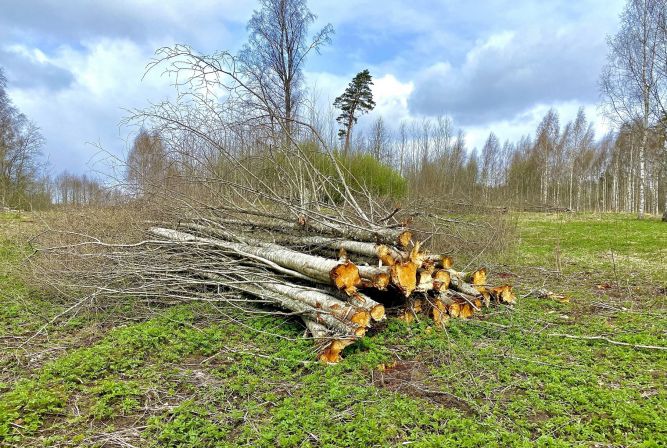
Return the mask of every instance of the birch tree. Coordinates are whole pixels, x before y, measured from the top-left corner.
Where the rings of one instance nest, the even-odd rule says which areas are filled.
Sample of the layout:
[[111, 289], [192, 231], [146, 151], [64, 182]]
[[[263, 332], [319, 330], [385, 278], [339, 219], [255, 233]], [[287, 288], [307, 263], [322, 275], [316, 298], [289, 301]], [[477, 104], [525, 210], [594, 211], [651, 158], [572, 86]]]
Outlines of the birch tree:
[[247, 76], [252, 79], [255, 89], [271, 101], [272, 110], [279, 113], [279, 117], [270, 116], [279, 120], [283, 132], [290, 133], [297, 109], [302, 99], [303, 67], [308, 55], [313, 51], [318, 52], [322, 46], [329, 43], [334, 31], [332, 25], [328, 24], [311, 36], [308, 29], [317, 18], [308, 8], [305, 0], [260, 0], [260, 8], [254, 12], [247, 26], [249, 33], [249, 39], [239, 55], [239, 59]]
[[618, 122], [634, 122], [640, 126], [641, 135], [638, 147], [639, 181], [638, 218], [643, 218], [646, 205], [646, 147], [649, 129], [655, 118], [655, 99], [658, 86], [657, 78], [659, 38], [659, 17], [665, 11], [661, 0], [629, 0], [621, 17], [621, 26], [619, 32], [608, 40], [609, 53], [607, 63], [603, 70], [601, 81], [601, 90], [607, 115]]

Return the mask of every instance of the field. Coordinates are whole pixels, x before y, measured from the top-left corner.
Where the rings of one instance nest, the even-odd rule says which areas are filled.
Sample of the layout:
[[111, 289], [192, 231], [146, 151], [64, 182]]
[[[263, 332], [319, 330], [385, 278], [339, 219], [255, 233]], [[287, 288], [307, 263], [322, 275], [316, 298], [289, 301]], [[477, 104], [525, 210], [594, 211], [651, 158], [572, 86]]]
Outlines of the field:
[[[667, 301], [667, 224], [624, 215], [520, 214], [513, 216], [517, 244], [489, 262], [492, 282], [512, 282], [520, 297], [515, 309], [496, 308], [468, 321], [451, 321], [445, 331], [432, 328], [428, 319], [409, 325], [390, 318], [385, 327], [346, 350], [344, 361], [332, 367], [313, 362], [312, 343], [299, 338], [304, 329], [294, 321], [260, 316], [233, 323], [234, 312], [207, 304], [190, 304], [158, 309], [130, 299], [115, 307], [89, 306], [77, 312], [67, 312], [67, 305], [31, 289], [13, 270], [29, 251], [22, 239], [38, 225], [29, 217], [3, 215], [0, 225], [0, 446], [90, 446], [221, 447], [231, 446], [300, 447], [334, 446], [351, 447], [390, 446], [433, 447], [527, 446], [571, 447], [667, 446], [667, 349]], [[536, 297], [535, 288], [553, 292]]]

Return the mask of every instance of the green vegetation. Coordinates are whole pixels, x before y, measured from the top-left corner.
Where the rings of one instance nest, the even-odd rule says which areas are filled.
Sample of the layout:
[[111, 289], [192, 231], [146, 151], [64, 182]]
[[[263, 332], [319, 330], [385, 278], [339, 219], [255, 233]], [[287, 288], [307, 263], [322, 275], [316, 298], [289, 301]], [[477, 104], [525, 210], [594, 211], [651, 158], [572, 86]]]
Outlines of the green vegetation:
[[[408, 183], [406, 179], [402, 177], [396, 169], [378, 160], [373, 155], [365, 153], [356, 153], [345, 156], [340, 152], [334, 151], [333, 156], [338, 163], [346, 183], [352, 189], [357, 191], [362, 187], [378, 196], [399, 199], [406, 195]], [[322, 185], [327, 191], [329, 197], [335, 201], [341, 201], [341, 193], [344, 189], [338, 173], [330, 155], [320, 151], [315, 143], [309, 142], [302, 145], [302, 151], [313, 165], [331, 181], [331, 185]], [[284, 173], [299, 169], [292, 159], [293, 155], [279, 153], [272, 158], [262, 161], [261, 176], [265, 179], [277, 179], [282, 182], [280, 178]], [[325, 201], [324, 195], [321, 199]]]
[[[345, 361], [332, 367], [314, 363], [312, 343], [299, 338], [303, 329], [293, 321], [257, 316], [233, 325], [211, 304], [188, 304], [149, 311], [135, 302], [113, 309], [81, 311], [75, 318], [63, 317], [47, 328], [48, 334], [25, 340], [64, 309], [62, 304], [36, 294], [14, 276], [1, 274], [0, 336], [2, 345], [0, 391], [0, 446], [102, 446], [109, 434], [138, 446], [183, 447], [280, 446], [285, 447], [350, 446], [399, 446], [406, 441], [416, 447], [542, 446], [547, 447], [632, 446], [655, 447], [667, 444], [667, 352], [615, 345], [599, 340], [572, 339], [549, 335], [600, 336], [631, 344], [663, 346], [667, 327], [665, 263], [666, 226], [658, 221], [639, 221], [627, 216], [518, 214], [519, 244], [503, 257], [508, 265], [491, 265], [495, 282], [503, 278], [517, 285], [521, 297], [515, 310], [495, 309], [475, 320], [451, 322], [446, 331], [435, 330], [427, 319], [409, 326], [391, 318], [385, 328], [345, 350]], [[537, 286], [568, 296], [570, 302], [522, 296]], [[0, 251], [3, 262], [19, 260], [23, 252], [15, 243], [3, 241]]]
[[[346, 181], [350, 187], [357, 190], [361, 187], [367, 188], [371, 192], [382, 197], [400, 198], [404, 197], [407, 191], [407, 182], [394, 168], [379, 161], [372, 154], [357, 153], [346, 156], [335, 151], [334, 156], [341, 166]], [[338, 178], [334, 165], [328, 155], [318, 152], [314, 156], [314, 163], [320, 171], [329, 175], [333, 180]]]

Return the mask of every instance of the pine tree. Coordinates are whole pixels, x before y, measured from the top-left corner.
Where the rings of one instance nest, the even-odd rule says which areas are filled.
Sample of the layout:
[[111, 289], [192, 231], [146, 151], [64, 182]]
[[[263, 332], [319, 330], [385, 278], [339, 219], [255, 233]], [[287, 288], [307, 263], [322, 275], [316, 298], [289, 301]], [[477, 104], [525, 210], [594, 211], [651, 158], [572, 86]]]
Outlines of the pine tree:
[[333, 105], [342, 111], [337, 120], [342, 126], [338, 134], [340, 138], [345, 138], [344, 155], [347, 156], [349, 151], [349, 146], [352, 129], [358, 120], [358, 116], [368, 112], [375, 107], [371, 87], [373, 85], [372, 78], [367, 68], [357, 74], [352, 80], [342, 95], [336, 98]]

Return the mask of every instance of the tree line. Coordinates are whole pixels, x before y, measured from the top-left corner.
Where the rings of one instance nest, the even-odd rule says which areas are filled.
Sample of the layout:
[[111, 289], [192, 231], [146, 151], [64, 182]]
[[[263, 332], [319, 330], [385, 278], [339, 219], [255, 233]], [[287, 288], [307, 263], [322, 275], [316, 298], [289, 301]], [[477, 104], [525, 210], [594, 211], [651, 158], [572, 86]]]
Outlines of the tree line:
[[[667, 33], [665, 0], [628, 0], [618, 34], [609, 38], [609, 58], [601, 76], [600, 87], [604, 112], [617, 125], [613, 132], [597, 137], [582, 108], [574, 119], [564, 124], [554, 109], [548, 111], [533, 133], [514, 141], [501, 142], [492, 131], [481, 148], [468, 148], [465, 135], [448, 116], [418, 118], [392, 124], [379, 115], [362, 131], [355, 126], [359, 117], [375, 108], [370, 70], [361, 70], [328, 109], [321, 110], [315, 94], [304, 84], [303, 67], [308, 58], [330, 42], [335, 29], [329, 24], [311, 34], [310, 27], [316, 19], [304, 0], [261, 0], [248, 23], [248, 41], [237, 55], [224, 51], [205, 56], [184, 45], [159, 49], [148, 70], [160, 68], [170, 77], [188, 73], [175, 101], [157, 104], [148, 109], [134, 111], [127, 121], [141, 126], [126, 160], [124, 183], [111, 192], [95, 179], [64, 173], [50, 180], [41, 173], [35, 161], [43, 140], [36, 127], [14, 109], [4, 92], [5, 80], [1, 78], [0, 96], [2, 117], [2, 203], [21, 205], [17, 198], [35, 198], [42, 194], [45, 203], [86, 204], [136, 197], [180, 184], [187, 179], [217, 179], [221, 185], [241, 175], [255, 181], [280, 183], [280, 176], [270, 177], [271, 167], [298, 172], [304, 167], [290, 163], [289, 146], [317, 153], [333, 149], [336, 158], [363, 183], [390, 197], [442, 197], [469, 204], [580, 210], [660, 213], [667, 210], [667, 96]], [[326, 164], [316, 153], [303, 163]]]

